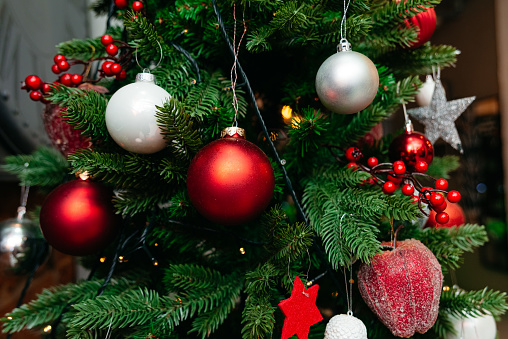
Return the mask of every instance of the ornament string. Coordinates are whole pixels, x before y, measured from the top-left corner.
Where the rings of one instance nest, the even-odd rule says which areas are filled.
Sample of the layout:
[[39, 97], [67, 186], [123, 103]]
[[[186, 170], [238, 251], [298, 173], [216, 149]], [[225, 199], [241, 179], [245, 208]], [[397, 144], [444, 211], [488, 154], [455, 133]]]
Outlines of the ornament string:
[[[288, 264], [287, 268], [288, 278], [289, 280], [292, 284], [294, 287], [294, 281], [291, 276], [290, 273], [291, 256], [289, 252], [288, 257]], [[307, 281], [309, 281], [308, 279], [311, 266], [311, 258], [308, 249], [306, 249], [307, 255], [308, 255], [309, 263], [307, 271], [306, 276]], [[309, 294], [305, 292], [305, 287], [302, 292], [302, 294], [309, 298]], [[323, 274], [320, 276], [324, 276], [324, 272]], [[311, 284], [312, 286], [312, 282], [311, 280]]]
[[233, 123], [233, 127], [238, 127], [237, 119], [238, 111], [239, 107], [236, 93], [236, 89], [238, 77], [237, 66], [238, 61], [238, 57], [240, 50], [241, 44], [246, 32], [245, 13], [245, 8], [242, 13], [243, 31], [237, 46], [236, 45], [236, 31], [237, 27], [236, 8], [236, 3], [233, 3], [233, 15], [234, 21], [233, 36], [234, 56], [234, 60], [230, 75], [231, 81], [231, 88], [233, 97], [232, 99], [232, 103], [235, 113]]
[[[351, 316], [353, 315], [352, 308], [352, 287], [353, 281], [352, 272], [352, 268], [349, 263], [347, 264], [346, 265], [346, 261], [342, 258], [344, 264], [343, 267], [343, 272], [345, 285], [346, 295], [347, 306], [348, 308], [347, 315]], [[347, 213], [344, 213], [341, 217], [340, 221], [339, 222], [339, 235], [341, 239], [340, 248], [341, 246], [341, 252], [344, 253], [344, 252], [342, 244], [342, 222], [345, 216], [348, 215]], [[349, 285], [349, 290], [348, 287], [348, 283], [347, 279], [346, 266], [348, 266], [349, 274], [350, 272]], [[350, 262], [352, 262], [352, 256], [350, 256]], [[349, 217], [353, 215], [349, 214]]]
[[157, 39], [156, 41], [158, 44], [160, 51], [160, 57], [158, 62], [155, 66], [147, 68], [140, 65], [138, 58], [138, 46], [136, 46], [135, 53], [135, 60], [138, 66], [142, 69], [143, 69], [143, 72], [145, 72], [145, 69], [149, 74], [149, 69], [154, 69], [158, 67], [161, 63], [163, 59], [163, 49], [161, 44]]
[[20, 204], [17, 210], [17, 219], [18, 221], [22, 220], [26, 212], [26, 208], [28, 196], [30, 188], [30, 186], [29, 185], [28, 185], [21, 186]]
[[341, 21], [340, 33], [341, 35], [341, 40], [346, 40], [347, 35], [347, 31], [346, 14], [349, 8], [350, 2], [350, 0], [347, 1], [347, 5], [346, 2], [346, 0], [344, 0], [343, 15]]
[[[248, 94], [255, 112], [271, 151], [283, 174], [287, 188], [292, 198], [298, 214], [307, 226], [309, 226], [308, 220], [296, 194], [289, 176], [285, 167], [285, 160], [281, 159], [274, 144], [271, 139], [265, 123], [257, 104], [256, 98], [246, 74], [237, 58], [236, 59], [237, 70], [244, 80]], [[212, 4], [218, 21], [219, 27], [223, 35], [224, 40], [229, 48], [230, 54], [235, 58], [235, 49], [231, 42], [224, 25], [216, 0], [212, 0]], [[328, 261], [325, 253], [317, 243], [317, 237], [314, 233], [313, 247], [323, 262], [327, 263], [327, 270], [330, 271], [330, 276], [335, 286], [339, 289], [341, 289], [341, 284], [335, 276], [332, 268]]]

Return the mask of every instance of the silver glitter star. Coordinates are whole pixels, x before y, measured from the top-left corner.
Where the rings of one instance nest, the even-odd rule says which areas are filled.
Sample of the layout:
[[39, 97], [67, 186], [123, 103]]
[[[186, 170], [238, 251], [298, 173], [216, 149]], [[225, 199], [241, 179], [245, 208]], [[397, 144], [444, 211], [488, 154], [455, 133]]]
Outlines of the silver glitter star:
[[444, 88], [439, 78], [435, 80], [435, 87], [431, 102], [429, 106], [410, 109], [406, 112], [425, 126], [425, 134], [432, 144], [440, 137], [461, 153], [463, 152], [460, 138], [455, 125], [455, 121], [475, 99], [475, 97], [468, 97], [447, 102]]

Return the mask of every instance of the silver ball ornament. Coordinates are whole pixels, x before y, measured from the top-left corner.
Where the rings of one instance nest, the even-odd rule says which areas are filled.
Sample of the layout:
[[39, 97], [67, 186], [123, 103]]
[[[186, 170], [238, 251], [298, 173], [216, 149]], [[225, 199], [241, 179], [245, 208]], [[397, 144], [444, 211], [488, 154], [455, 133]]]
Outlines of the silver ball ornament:
[[373, 62], [363, 54], [348, 50], [338, 52], [326, 59], [320, 67], [316, 76], [316, 90], [321, 103], [332, 112], [344, 114], [350, 114], [358, 112], [364, 109], [372, 102], [376, 95], [379, 85], [379, 76], [376, 68]]
[[156, 112], [156, 106], [162, 106], [166, 100], [170, 97], [169, 93], [155, 84], [155, 76], [149, 73], [139, 73], [136, 78], [136, 82], [125, 86], [119, 89], [110, 99], [107, 106], [105, 116], [106, 126], [110, 135], [116, 143], [126, 150], [134, 153], [147, 154], [155, 153], [165, 148], [166, 142], [157, 123]]
[[324, 339], [367, 339], [367, 330], [365, 326], [362, 321], [351, 315], [341, 314], [335, 316], [331, 318], [327, 325], [325, 330]]
[[45, 261], [49, 253], [49, 247], [42, 236], [38, 225], [32, 221], [22, 218], [13, 218], [0, 222], [0, 274], [23, 274], [29, 272], [37, 265]]

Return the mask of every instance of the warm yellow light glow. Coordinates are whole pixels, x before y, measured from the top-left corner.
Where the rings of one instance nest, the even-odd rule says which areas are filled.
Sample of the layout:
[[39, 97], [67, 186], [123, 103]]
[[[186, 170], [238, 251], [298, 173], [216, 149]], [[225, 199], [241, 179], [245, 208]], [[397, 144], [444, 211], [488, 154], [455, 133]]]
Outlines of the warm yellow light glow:
[[46, 333], [50, 332], [52, 330], [52, 326], [50, 325], [46, 325], [48, 326], [44, 327], [43, 331]]
[[444, 286], [443, 289], [443, 291], [449, 291], [450, 289], [450, 287], [448, 286]]
[[8, 320], [11, 320], [14, 319], [10, 316], [7, 317]]
[[308, 286], [310, 286], [314, 283], [312, 281], [308, 281], [306, 284]]
[[86, 171], [79, 173], [79, 178], [82, 180], [87, 180], [89, 177], [89, 173]]
[[154, 246], [157, 247], [158, 245], [158, 243], [155, 243]]
[[292, 110], [290, 106], [288, 105], [284, 105], [282, 108], [281, 112], [283, 119], [287, 120], [290, 119], [291, 119], [292, 114]]
[[338, 296], [338, 292], [333, 292], [332, 295], [333, 297], [337, 297]]
[[106, 261], [106, 257], [101, 257], [100, 260], [101, 263], [104, 263]]
[[246, 253], [244, 248], [243, 247], [239, 249], [239, 250], [242, 255]]
[[158, 266], [158, 261], [156, 261], [152, 264], [155, 266]]
[[349, 282], [351, 284], [355, 283], [354, 282], [354, 279], [350, 279]]
[[294, 129], [298, 129], [300, 128], [299, 123], [301, 122], [301, 118], [298, 116], [294, 116], [292, 120], [292, 128]]

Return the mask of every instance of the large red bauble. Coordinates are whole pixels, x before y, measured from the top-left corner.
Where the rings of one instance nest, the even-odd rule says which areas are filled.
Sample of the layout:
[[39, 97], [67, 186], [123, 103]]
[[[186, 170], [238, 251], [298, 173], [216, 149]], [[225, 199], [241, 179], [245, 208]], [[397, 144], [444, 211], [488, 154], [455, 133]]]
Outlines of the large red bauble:
[[205, 146], [194, 158], [191, 163], [187, 175], [187, 187], [190, 200], [201, 215], [214, 222], [226, 225], [238, 225], [251, 220], [263, 212], [269, 203], [273, 195], [274, 185], [274, 174], [269, 158], [256, 146], [242, 138], [223, 138], [214, 141]]
[[410, 46], [411, 48], [415, 48], [420, 46], [429, 41], [436, 27], [437, 21], [436, 14], [434, 8], [427, 8], [423, 6], [417, 6], [419, 13], [414, 16], [410, 18], [405, 20], [407, 27], [415, 26], [419, 28], [417, 36], [417, 41]]
[[433, 253], [418, 240], [410, 239], [397, 242], [396, 249], [389, 251], [385, 251], [374, 256], [370, 264], [362, 264], [359, 269], [358, 278], [358, 285], [361, 295], [368, 306], [378, 317], [383, 324], [396, 336], [408, 338], [413, 336], [415, 332], [424, 333], [432, 327], [437, 319], [443, 278], [440, 265]]
[[447, 206], [444, 212], [449, 215], [449, 221], [444, 224], [440, 224], [435, 221], [436, 212], [433, 210], [430, 211], [429, 217], [424, 227], [447, 227], [460, 226], [465, 224], [465, 217], [463, 209], [456, 203], [451, 203], [445, 199]]
[[42, 118], [45, 129], [54, 147], [56, 148], [66, 157], [71, 153], [83, 148], [90, 148], [92, 144], [89, 138], [85, 137], [81, 134], [81, 131], [76, 129], [66, 121], [66, 119], [62, 117], [62, 113], [66, 112], [66, 108], [56, 105], [46, 103]]
[[79, 256], [92, 254], [103, 249], [114, 240], [120, 228], [121, 222], [121, 217], [115, 214], [112, 202], [112, 191], [102, 184], [81, 180], [74, 180], [59, 186], [48, 195], [42, 206], [40, 214], [40, 224], [42, 232], [48, 243], [57, 250], [67, 254]]
[[434, 153], [433, 145], [425, 135], [421, 133], [413, 131], [406, 131], [395, 138], [389, 146], [389, 156], [392, 163], [398, 160], [402, 160], [405, 164], [408, 171], [414, 171], [416, 163], [419, 161], [425, 161], [429, 166], [432, 161]]

